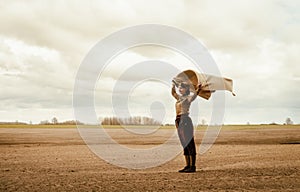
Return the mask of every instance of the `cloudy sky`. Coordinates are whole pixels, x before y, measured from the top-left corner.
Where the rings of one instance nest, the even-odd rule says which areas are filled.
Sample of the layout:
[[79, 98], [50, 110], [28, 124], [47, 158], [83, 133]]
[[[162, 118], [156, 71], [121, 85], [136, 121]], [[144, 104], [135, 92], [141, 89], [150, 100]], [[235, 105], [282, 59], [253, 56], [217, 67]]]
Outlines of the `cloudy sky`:
[[[63, 1], [59, 0], [49, 1], [0, 1], [0, 80], [1, 86], [0, 121], [17, 121], [39, 123], [40, 121], [57, 117], [59, 121], [74, 119], [72, 103], [73, 88], [78, 68], [85, 57], [97, 42], [118, 30], [135, 25], [151, 23], [173, 26], [186, 32], [195, 37], [207, 47], [217, 64], [222, 76], [229, 77], [234, 80], [234, 90], [237, 96], [233, 97], [230, 93], [226, 93], [226, 111], [224, 119], [225, 124], [252, 123], [283, 123], [288, 116], [296, 123], [300, 123], [300, 58], [299, 54], [300, 46], [300, 2], [296, 0], [266, 0], [262, 1], [242, 0], [217, 1], [213, 0], [154, 0], [150, 1], [142, 0], [115, 0]], [[132, 48], [115, 57], [99, 77], [99, 81], [95, 89], [95, 101], [97, 116], [102, 117], [115, 114], [111, 102], [115, 84], [123, 73], [134, 64], [152, 59], [160, 60], [183, 70], [194, 68], [189, 60], [176, 51], [165, 48], [147, 46], [140, 48]], [[169, 94], [169, 85], [154, 81], [141, 83], [133, 89], [128, 97], [128, 107], [132, 115], [148, 115], [152, 107], [164, 105], [166, 113], [163, 121], [172, 123], [174, 116], [174, 101]], [[200, 119], [210, 120], [212, 102], [199, 99], [197, 103]], [[139, 74], [132, 73], [132, 79], [138, 78]]]

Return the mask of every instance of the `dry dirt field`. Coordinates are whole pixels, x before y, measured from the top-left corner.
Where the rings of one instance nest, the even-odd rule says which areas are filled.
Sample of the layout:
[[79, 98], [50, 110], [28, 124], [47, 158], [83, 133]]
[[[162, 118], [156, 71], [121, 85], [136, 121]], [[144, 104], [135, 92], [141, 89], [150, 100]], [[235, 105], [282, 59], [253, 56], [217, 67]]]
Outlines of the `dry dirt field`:
[[[1, 149], [0, 164], [0, 191], [294, 191], [300, 191], [300, 126], [287, 127], [283, 126], [272, 127], [264, 126], [249, 129], [245, 126], [242, 130], [235, 127], [222, 130], [216, 142], [208, 152], [202, 155], [197, 154], [197, 172], [188, 174], [176, 172], [185, 164], [182, 154], [172, 160], [158, 167], [141, 170], [132, 170], [115, 166], [107, 163], [92, 153], [82, 140], [76, 128], [0, 128], [0, 145]], [[124, 137], [120, 141], [133, 145], [139, 145], [159, 143], [160, 137], [154, 137], [141, 140], [136, 139], [131, 143], [132, 139]], [[198, 145], [203, 135], [203, 130], [196, 133], [196, 141]], [[115, 129], [111, 134], [118, 134]]]

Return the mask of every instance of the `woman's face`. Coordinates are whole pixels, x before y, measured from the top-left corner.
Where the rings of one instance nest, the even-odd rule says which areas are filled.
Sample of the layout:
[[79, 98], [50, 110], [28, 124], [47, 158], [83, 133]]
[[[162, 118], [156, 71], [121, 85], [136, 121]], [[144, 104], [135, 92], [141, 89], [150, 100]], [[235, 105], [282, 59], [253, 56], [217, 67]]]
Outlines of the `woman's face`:
[[185, 95], [187, 91], [187, 89], [180, 86], [179, 87], [179, 92], [181, 95]]

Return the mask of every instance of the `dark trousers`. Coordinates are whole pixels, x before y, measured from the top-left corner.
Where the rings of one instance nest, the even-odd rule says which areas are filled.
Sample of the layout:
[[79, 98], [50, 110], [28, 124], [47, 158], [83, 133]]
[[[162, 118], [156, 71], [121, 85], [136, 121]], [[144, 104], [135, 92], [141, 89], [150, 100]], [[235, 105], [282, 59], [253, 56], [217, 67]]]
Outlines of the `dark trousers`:
[[179, 138], [184, 150], [184, 155], [196, 155], [196, 149], [194, 139], [194, 133], [193, 124], [191, 118], [186, 114], [182, 115], [177, 115], [176, 118], [175, 122]]

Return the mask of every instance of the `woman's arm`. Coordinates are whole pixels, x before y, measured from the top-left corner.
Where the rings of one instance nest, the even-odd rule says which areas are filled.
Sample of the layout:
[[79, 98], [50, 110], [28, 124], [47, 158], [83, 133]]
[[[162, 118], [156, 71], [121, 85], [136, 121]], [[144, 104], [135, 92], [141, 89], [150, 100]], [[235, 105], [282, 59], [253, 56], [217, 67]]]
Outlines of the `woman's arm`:
[[191, 102], [195, 100], [195, 99], [198, 95], [201, 90], [201, 84], [199, 84], [197, 88], [197, 90], [195, 90], [193, 89], [192, 93], [193, 95], [189, 97], [188, 96], [188, 101]]
[[179, 97], [177, 93], [176, 94], [175, 85], [176, 84], [172, 84], [172, 89], [171, 93], [173, 97], [177, 100], [179, 99]]

